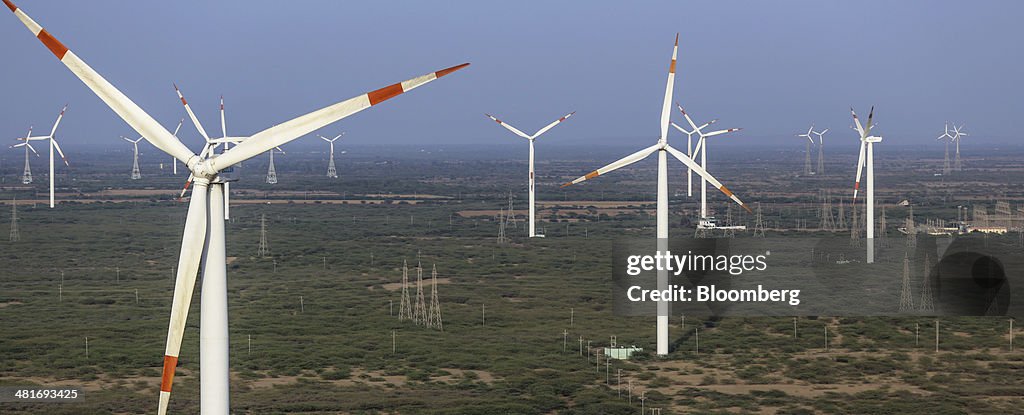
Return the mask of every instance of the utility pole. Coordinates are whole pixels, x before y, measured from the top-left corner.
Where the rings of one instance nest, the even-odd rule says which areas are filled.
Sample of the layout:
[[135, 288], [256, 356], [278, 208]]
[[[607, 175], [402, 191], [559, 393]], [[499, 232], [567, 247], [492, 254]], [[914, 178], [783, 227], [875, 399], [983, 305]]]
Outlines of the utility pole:
[[621, 397], [621, 375], [622, 369], [620, 368], [621, 369], [617, 369], [617, 384], [616, 382], [617, 395], [620, 399]]
[[935, 319], [935, 352], [937, 353], [939, 350], [939, 321]]
[[[563, 330], [563, 353], [566, 352], [567, 344], [567, 330]], [[1011, 322], [1011, 326], [1012, 328], [1012, 324]]]

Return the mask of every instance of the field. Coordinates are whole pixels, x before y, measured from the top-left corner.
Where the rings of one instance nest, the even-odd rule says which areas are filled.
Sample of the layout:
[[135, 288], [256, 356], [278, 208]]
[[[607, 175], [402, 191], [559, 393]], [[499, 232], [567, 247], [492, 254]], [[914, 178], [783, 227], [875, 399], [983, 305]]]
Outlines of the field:
[[[227, 241], [233, 409], [235, 413], [472, 414], [632, 414], [644, 408], [665, 408], [664, 413], [893, 413], [909, 414], [1014, 413], [1024, 406], [1024, 353], [1008, 348], [1007, 317], [941, 317], [939, 352], [934, 351], [934, 318], [725, 318], [706, 316], [673, 317], [671, 355], [654, 357], [654, 318], [613, 316], [609, 286], [613, 239], [653, 235], [653, 163], [649, 161], [579, 186], [560, 189], [557, 185], [617, 158], [616, 149], [588, 154], [587, 160], [549, 160], [538, 164], [541, 239], [525, 238], [525, 163], [497, 160], [500, 153], [429, 155], [411, 152], [388, 156], [368, 150], [338, 161], [339, 180], [322, 178], [323, 154], [292, 152], [276, 161], [280, 184], [262, 184], [260, 159], [245, 164], [233, 194]], [[45, 208], [44, 165], [36, 162], [37, 183], [21, 186], [17, 158], [7, 154], [3, 163], [0, 221], [9, 222], [11, 198], [18, 197], [20, 242], [4, 242], [0, 274], [0, 385], [75, 385], [85, 389], [85, 401], [72, 404], [0, 404], [0, 412], [61, 414], [142, 413], [154, 411], [185, 205], [175, 199], [184, 180], [144, 159], [142, 181], [127, 180], [127, 169], [98, 168], [115, 154], [83, 155], [72, 172], [58, 175], [59, 208]], [[879, 155], [878, 199], [887, 209], [891, 239], [909, 212], [895, 202], [911, 199], [917, 218], [956, 219], [956, 205], [991, 206], [997, 201], [1024, 202], [1023, 171], [1016, 167], [1024, 149], [990, 151], [965, 161], [966, 169], [957, 179], [932, 175], [941, 162], [897, 147]], [[818, 233], [819, 189], [848, 199], [852, 161], [849, 154], [828, 159], [827, 175], [800, 177], [802, 154], [736, 149], [712, 171], [747, 202], [760, 202], [770, 231], [782, 237]], [[402, 263], [408, 261], [412, 280], [416, 263], [423, 263], [425, 279], [437, 266], [444, 331], [429, 329], [398, 319]], [[172, 413], [198, 413], [199, 288], [197, 284], [171, 402]], [[685, 198], [685, 171], [673, 168], [671, 235], [691, 238], [696, 198]], [[614, 336], [619, 344], [640, 346], [646, 351], [631, 361], [596, 362], [596, 351]], [[507, 231], [511, 243], [499, 246], [497, 212], [508, 207], [508, 192], [513, 191], [518, 223]], [[719, 217], [752, 227], [754, 218], [726, 205], [718, 192], [708, 195]], [[270, 257], [257, 257], [261, 216], [266, 218]], [[1017, 233], [997, 237], [1016, 243]]]

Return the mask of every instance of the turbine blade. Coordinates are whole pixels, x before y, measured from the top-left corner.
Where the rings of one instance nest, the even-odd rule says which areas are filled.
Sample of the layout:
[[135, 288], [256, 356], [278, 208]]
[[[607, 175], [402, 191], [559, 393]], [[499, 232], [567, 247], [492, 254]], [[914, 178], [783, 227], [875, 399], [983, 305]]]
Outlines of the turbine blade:
[[742, 128], [731, 128], [729, 129], [719, 130], [711, 132], [704, 134], [701, 135], [704, 137], [710, 137], [714, 136], [733, 132], [742, 130]]
[[9, 0], [4, 0], [5, 4], [30, 31], [75, 75], [110, 108], [138, 133], [145, 137], [158, 148], [188, 165], [189, 161], [196, 164], [195, 155], [186, 146], [174, 137], [154, 119], [59, 41]]
[[733, 193], [713, 176], [704, 169], [685, 154], [677, 150], [670, 146], [665, 146], [666, 150], [684, 164], [699, 175], [704, 178], [724, 194], [747, 211], [749, 213], [753, 213], [752, 210]]
[[184, 119], [182, 118], [172, 134], [172, 135], [176, 137], [178, 132], [179, 132], [182, 125], [183, 125]]
[[858, 160], [853, 199], [855, 203], [858, 194], [860, 182], [865, 161], [865, 152], [866, 142], [861, 139], [861, 143]]
[[39, 154], [28, 141], [26, 141], [25, 144], [29, 150], [30, 149], [38, 158]]
[[488, 117], [499, 124], [503, 127], [517, 135], [527, 139], [531, 139], [531, 137], [514, 127], [508, 124], [489, 114], [484, 114]]
[[865, 129], [865, 134], [870, 134], [870, 130], [872, 129], [873, 125], [873, 116], [874, 106], [872, 106], [870, 110], [866, 128]]
[[645, 158], [649, 155], [658, 150], [663, 144], [659, 143], [629, 155], [623, 158], [613, 162], [592, 172], [578, 178], [570, 182], [565, 183], [560, 187], [565, 187], [585, 181], [613, 171], [617, 169], [634, 163]]
[[216, 171], [256, 156], [270, 149], [284, 144], [309, 133], [406, 92], [466, 67], [468, 63], [459, 65], [414, 78], [379, 89], [324, 108], [279, 124], [258, 133], [210, 161], [212, 168]]
[[687, 134], [692, 134], [692, 132], [697, 132], [705, 126], [697, 127], [689, 116], [687, 112], [684, 110], [682, 106], [677, 103], [677, 107], [689, 124], [693, 130]]
[[222, 95], [220, 98], [220, 113], [222, 132], [222, 137], [227, 137], [226, 128], [226, 121], [225, 117], [224, 100]]
[[543, 128], [534, 134], [531, 138], [536, 138], [540, 136], [555, 126], [569, 118], [575, 114], [575, 111], [574, 111], [556, 120]]
[[201, 135], [208, 142], [210, 138], [206, 131], [199, 121], [187, 102], [182, 93], [179, 89], [175, 83], [174, 88], [188, 115], [197, 129]]
[[668, 128], [670, 121], [671, 102], [673, 93], [678, 51], [678, 33], [677, 33], [673, 50], [666, 86], [661, 115], [660, 126], [660, 135], [659, 142], [664, 143], [667, 138]]
[[52, 143], [62, 159], [66, 166], [69, 166], [68, 160], [67, 160], [58, 143], [54, 138], [51, 138]]
[[193, 190], [186, 220], [177, 270], [164, 357], [159, 400], [158, 414], [162, 415], [166, 413], [186, 322], [207, 235], [207, 185], [196, 185]]
[[671, 121], [670, 125], [677, 129], [679, 131], [685, 134], [692, 134], [675, 123]]
[[52, 137], [54, 136], [55, 132], [59, 125], [66, 110], [68, 106], [67, 103], [62, 109], [59, 114], [52, 128], [51, 132], [49, 136]]
[[860, 135], [862, 140], [866, 136], [865, 131], [852, 107], [850, 109], [853, 119], [855, 123], [855, 129]]

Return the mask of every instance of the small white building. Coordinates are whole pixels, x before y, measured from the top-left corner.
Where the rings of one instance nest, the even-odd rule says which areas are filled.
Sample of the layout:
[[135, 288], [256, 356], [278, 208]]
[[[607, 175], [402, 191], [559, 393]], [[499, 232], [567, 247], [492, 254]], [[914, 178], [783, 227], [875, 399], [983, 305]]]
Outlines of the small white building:
[[604, 356], [611, 359], [626, 360], [630, 358], [634, 353], [642, 352], [644, 350], [635, 346], [622, 347], [620, 346], [613, 346], [611, 347], [605, 347], [603, 351]]

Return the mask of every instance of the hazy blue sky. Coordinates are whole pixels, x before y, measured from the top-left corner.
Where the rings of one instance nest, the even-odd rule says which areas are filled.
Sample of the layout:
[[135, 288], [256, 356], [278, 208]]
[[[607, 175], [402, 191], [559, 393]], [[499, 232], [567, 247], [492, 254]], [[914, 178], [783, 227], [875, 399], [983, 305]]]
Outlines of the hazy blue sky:
[[[790, 136], [813, 123], [832, 129], [837, 147], [856, 148], [847, 109], [853, 104], [865, 118], [870, 105], [876, 105], [880, 132], [892, 143], [931, 143], [946, 119], [966, 122], [973, 139], [1011, 142], [1020, 137], [1012, 130], [1023, 112], [1022, 96], [1024, 3], [1013, 1], [843, 1], [564, 2], [228, 1], [209, 2], [19, 1], [18, 5], [170, 129], [184, 113], [170, 84], [177, 81], [208, 130], [219, 132], [217, 97], [226, 95], [229, 134], [248, 135], [295, 116], [416, 75], [468, 61], [470, 68], [331, 126], [323, 134], [346, 130], [351, 144], [508, 143], [517, 139], [482, 116], [487, 111], [529, 132], [572, 110], [577, 116], [544, 138], [562, 143], [647, 144], [657, 135], [659, 113], [673, 37], [680, 31], [680, 59], [675, 98], [699, 119], [721, 118], [720, 125], [746, 127], [735, 142], [754, 143]], [[61, 105], [72, 103], [61, 132], [66, 147], [128, 145], [116, 137], [134, 134], [46, 50], [11, 14], [0, 18], [0, 54], [5, 64], [0, 90], [5, 102], [0, 117], [0, 137], [22, 136], [30, 123], [47, 130]], [[183, 135], [192, 148], [198, 148], [198, 134], [187, 124]]]

